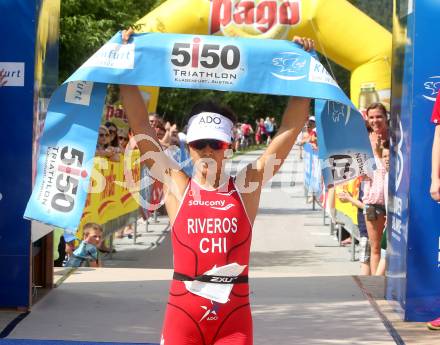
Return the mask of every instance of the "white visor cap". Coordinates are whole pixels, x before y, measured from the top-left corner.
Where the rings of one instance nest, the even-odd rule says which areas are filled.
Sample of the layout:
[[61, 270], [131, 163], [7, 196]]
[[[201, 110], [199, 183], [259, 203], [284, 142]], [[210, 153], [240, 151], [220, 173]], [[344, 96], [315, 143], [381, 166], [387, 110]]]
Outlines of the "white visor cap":
[[229, 143], [232, 141], [232, 136], [233, 122], [229, 119], [219, 114], [207, 112], [203, 112], [198, 114], [191, 117], [189, 121], [186, 141], [189, 143], [197, 140], [206, 139], [213, 139]]

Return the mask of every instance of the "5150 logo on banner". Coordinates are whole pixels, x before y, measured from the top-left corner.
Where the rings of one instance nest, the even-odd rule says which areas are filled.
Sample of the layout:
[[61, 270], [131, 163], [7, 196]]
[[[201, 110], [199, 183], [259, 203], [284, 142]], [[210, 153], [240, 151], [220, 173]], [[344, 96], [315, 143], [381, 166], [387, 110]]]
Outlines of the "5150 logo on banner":
[[171, 54], [171, 62], [174, 67], [173, 69], [175, 81], [180, 82], [184, 82], [206, 84], [232, 84], [238, 77], [240, 70], [242, 59], [239, 47], [234, 45], [223, 45], [203, 42], [199, 37], [195, 37], [190, 43], [176, 42], [173, 46]]
[[198, 68], [201, 66], [207, 69], [213, 69], [218, 68], [221, 64], [221, 67], [227, 70], [234, 70], [240, 65], [240, 51], [237, 46], [231, 45], [227, 45], [223, 47], [217, 44], [203, 44], [200, 38], [194, 38], [192, 44], [188, 43], [175, 43], [172, 52], [172, 57], [171, 62], [178, 67], [188, 67], [190, 64], [192, 68]]
[[88, 175], [86, 171], [82, 169], [84, 158], [84, 152], [67, 146], [61, 148], [57, 147], [48, 147], [46, 164], [44, 172], [44, 180], [40, 195], [41, 200], [43, 205], [52, 207], [54, 210], [65, 213], [72, 211], [75, 205], [75, 199], [77, 194], [79, 182], [81, 178], [86, 178]]

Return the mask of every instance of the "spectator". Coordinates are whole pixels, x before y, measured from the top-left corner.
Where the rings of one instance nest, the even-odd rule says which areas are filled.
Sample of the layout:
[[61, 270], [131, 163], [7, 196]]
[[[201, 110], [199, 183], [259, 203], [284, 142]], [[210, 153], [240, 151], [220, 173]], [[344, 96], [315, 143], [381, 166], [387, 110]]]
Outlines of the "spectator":
[[[431, 181], [430, 194], [433, 200], [440, 203], [440, 125], [440, 91], [437, 96], [431, 118], [431, 122], [435, 125], [435, 129], [433, 142], [432, 147], [432, 158], [431, 177]], [[432, 330], [440, 330], [440, 317], [427, 323], [427, 327]]]
[[259, 126], [261, 134], [261, 143], [266, 143], [267, 139], [267, 134], [265, 125], [264, 120], [264, 118], [260, 118], [259, 122]]
[[257, 145], [259, 145], [266, 140], [266, 132], [264, 124], [264, 119], [262, 118], [258, 119], [260, 120], [256, 120], [256, 125], [255, 138]]
[[359, 233], [360, 238], [359, 243], [359, 259], [361, 266], [361, 275], [371, 275], [370, 264], [370, 246], [369, 242], [367, 229], [363, 212], [365, 206], [362, 202], [363, 194], [363, 188], [362, 177], [358, 178], [359, 185], [359, 197], [355, 198], [348, 191], [344, 191], [340, 193], [338, 193], [338, 197], [341, 202], [349, 202], [358, 209], [357, 214]]
[[273, 130], [272, 137], [274, 137], [276, 135], [278, 127], [278, 125], [275, 119], [275, 117], [273, 117], [270, 119], [273, 125]]
[[108, 129], [110, 135], [109, 142], [109, 146], [113, 147], [115, 150], [115, 151], [119, 152], [120, 149], [118, 137], [118, 129], [116, 125], [114, 123], [110, 122], [106, 122], [105, 125]]
[[167, 132], [166, 139], [167, 137], [167, 142], [168, 148], [164, 151], [177, 162], [179, 163], [181, 162], [181, 158], [180, 141], [178, 134], [179, 132], [176, 124], [172, 124], [174, 125], [169, 125]]
[[171, 145], [174, 145], [179, 146], [180, 142], [179, 135], [179, 131], [177, 125], [178, 124], [173, 124], [170, 129], [170, 139]]
[[110, 139], [110, 134], [108, 128], [105, 126], [101, 125], [99, 128], [98, 134], [98, 138], [96, 150], [96, 156], [101, 157], [107, 158], [110, 160], [115, 161], [119, 161], [119, 155], [115, 150], [113, 147], [111, 147], [109, 143]]
[[109, 137], [110, 135], [106, 126], [101, 125], [99, 128], [98, 133], [98, 139], [96, 149], [96, 155], [101, 156], [105, 156], [108, 154], [104, 151], [109, 147]]
[[365, 205], [364, 212], [371, 249], [371, 255], [370, 262], [371, 274], [375, 275], [380, 260], [381, 252], [381, 242], [385, 221], [385, 215], [386, 213], [385, 206], [384, 185], [386, 170], [381, 160], [382, 156], [382, 149], [384, 141], [388, 139], [388, 129], [386, 108], [380, 103], [373, 103], [368, 107], [366, 112], [367, 116], [367, 121], [372, 130], [369, 135], [375, 158], [377, 169], [374, 171], [372, 179], [366, 177], [365, 182], [364, 196], [362, 201]]
[[241, 125], [242, 124], [238, 123], [234, 125], [233, 130], [233, 143], [232, 147], [234, 152], [238, 151], [242, 148], [240, 147], [242, 139]]
[[[384, 192], [385, 208], [387, 214], [388, 212], [388, 184], [390, 163], [389, 158], [390, 158], [389, 141], [384, 141], [382, 149], [382, 162], [385, 168], [386, 172], [384, 180]], [[388, 223], [385, 223], [385, 225], [381, 241], [381, 256], [377, 270], [375, 275], [384, 276], [386, 271], [386, 265], [387, 243], [387, 232], [386, 228]]]
[[253, 130], [251, 125], [245, 121], [241, 126], [242, 140], [240, 145], [242, 148], [246, 148], [250, 146], [251, 144], [251, 135], [253, 134]]
[[307, 126], [304, 126], [300, 133], [299, 133], [295, 142], [295, 146], [296, 144], [299, 148], [299, 159], [303, 159], [303, 146], [305, 142], [304, 141], [305, 134], [307, 129]]
[[159, 122], [161, 121], [158, 115], [154, 113], [150, 114], [149, 115], [149, 121], [150, 125], [152, 128], [156, 128]]
[[267, 145], [270, 144], [273, 135], [274, 129], [274, 127], [272, 122], [270, 118], [271, 117], [266, 117], [266, 121], [265, 119], [264, 124], [266, 135], [267, 136], [266, 143]]
[[94, 223], [86, 223], [83, 228], [83, 239], [77, 249], [73, 253], [70, 257], [65, 266], [68, 267], [101, 267], [101, 263], [99, 258], [99, 254], [98, 247], [101, 245], [103, 237], [103, 231], [102, 227], [98, 224]]
[[255, 128], [255, 141], [256, 145], [260, 145], [261, 141], [261, 132], [259, 127], [259, 123], [257, 119], [255, 122], [256, 127]]
[[118, 130], [118, 139], [120, 147], [121, 152], [123, 153], [125, 150], [128, 144], [129, 140], [128, 130], [121, 128], [119, 129]]
[[168, 145], [165, 143], [164, 139], [166, 134], [166, 130], [165, 126], [162, 121], [157, 121], [155, 129], [156, 134], [161, 144], [167, 147]]
[[310, 116], [308, 121], [307, 124], [305, 133], [303, 133], [301, 143], [300, 141], [299, 145], [302, 146], [307, 143], [311, 144], [313, 149], [316, 150], [318, 149], [317, 140], [316, 125], [315, 118], [314, 116]]

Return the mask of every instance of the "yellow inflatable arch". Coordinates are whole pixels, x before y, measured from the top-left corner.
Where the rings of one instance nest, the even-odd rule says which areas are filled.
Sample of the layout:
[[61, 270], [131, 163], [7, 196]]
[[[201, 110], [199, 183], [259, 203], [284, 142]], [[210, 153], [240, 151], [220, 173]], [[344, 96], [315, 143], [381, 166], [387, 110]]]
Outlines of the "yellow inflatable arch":
[[140, 32], [157, 32], [236, 36], [278, 39], [291, 39], [294, 35], [307, 36], [316, 40], [318, 51], [351, 72], [351, 98], [358, 107], [359, 96], [362, 89], [374, 94], [388, 106], [390, 97], [392, 34], [346, 0], [168, 0], [137, 22]]

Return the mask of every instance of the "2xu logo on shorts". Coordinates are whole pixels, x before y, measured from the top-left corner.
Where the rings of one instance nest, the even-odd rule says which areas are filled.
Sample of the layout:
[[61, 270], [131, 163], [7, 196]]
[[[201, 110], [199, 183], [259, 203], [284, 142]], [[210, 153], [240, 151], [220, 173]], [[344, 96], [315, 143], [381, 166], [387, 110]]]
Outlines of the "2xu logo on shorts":
[[258, 0], [212, 0], [211, 11], [210, 33], [214, 34], [231, 24], [242, 26], [252, 26], [263, 33], [268, 31], [275, 26], [280, 25], [286, 25], [291, 26], [300, 23], [300, 6], [298, 1], [274, 0], [256, 1]]
[[217, 44], [204, 44], [199, 37], [195, 37], [191, 43], [175, 43], [173, 47], [171, 61], [174, 66], [183, 68], [186, 67], [198, 69], [198, 68], [202, 67], [206, 69], [215, 69], [222, 68], [229, 71], [235, 70], [239, 67], [241, 58], [240, 50], [237, 46], [231, 45], [222, 46]]

